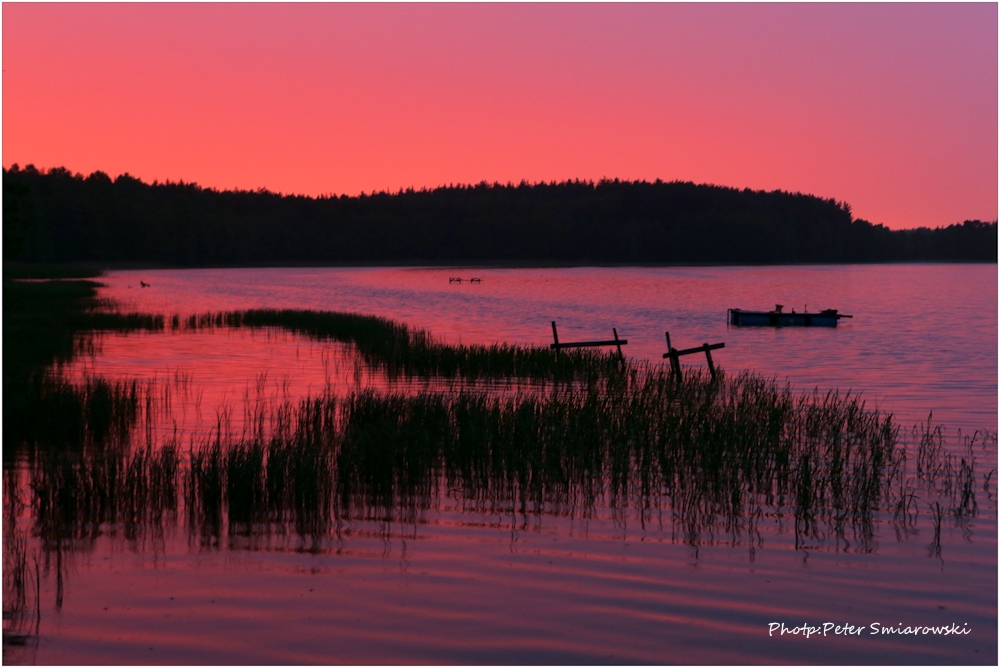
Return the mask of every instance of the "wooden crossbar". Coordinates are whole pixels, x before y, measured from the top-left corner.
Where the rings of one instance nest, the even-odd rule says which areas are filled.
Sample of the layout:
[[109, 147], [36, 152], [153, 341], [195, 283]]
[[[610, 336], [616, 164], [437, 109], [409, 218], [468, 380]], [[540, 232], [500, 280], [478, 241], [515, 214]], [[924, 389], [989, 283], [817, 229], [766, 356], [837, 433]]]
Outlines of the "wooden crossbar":
[[679, 358], [680, 356], [704, 352], [710, 372], [714, 381], [717, 377], [717, 372], [710, 351], [726, 347], [724, 343], [711, 344], [705, 343], [701, 346], [679, 350], [672, 347], [670, 340], [669, 332], [665, 333], [668, 350], [668, 352], [663, 354], [663, 358], [669, 358], [672, 372], [676, 374], [678, 381], [682, 379], [682, 373]]
[[[725, 347], [725, 343], [711, 344], [706, 343], [701, 346], [686, 349], [674, 350], [673, 353], [679, 356], [689, 355], [688, 354], [704, 352], [712, 350], [720, 349]], [[664, 353], [663, 357], [665, 358], [669, 357], [671, 353]]]
[[550, 348], [554, 349], [575, 348], [597, 346], [620, 345], [628, 344], [628, 340], [619, 339], [617, 340], [595, 341], [578, 342], [557, 344], [551, 344]]
[[615, 327], [613, 330], [614, 340], [559, 343], [556, 321], [552, 321], [552, 327], [554, 342], [549, 348], [555, 350], [557, 355], [560, 349], [590, 347], [608, 346], [612, 345], [616, 346], [620, 359], [624, 362], [624, 357], [620, 346], [629, 344], [627, 340], [619, 338]]

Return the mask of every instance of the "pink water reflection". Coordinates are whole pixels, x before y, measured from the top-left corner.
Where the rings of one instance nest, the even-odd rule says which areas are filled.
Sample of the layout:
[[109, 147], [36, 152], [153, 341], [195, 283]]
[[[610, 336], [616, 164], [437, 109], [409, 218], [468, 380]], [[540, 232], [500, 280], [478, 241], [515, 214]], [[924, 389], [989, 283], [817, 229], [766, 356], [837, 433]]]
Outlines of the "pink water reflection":
[[[120, 540], [100, 537], [89, 552], [67, 556], [66, 597], [58, 614], [47, 606], [42, 619], [42, 641], [35, 650], [5, 648], [5, 661], [50, 664], [322, 664], [713, 663], [995, 663], [996, 653], [995, 520], [978, 521], [977, 545], [967, 544], [949, 531], [950, 557], [943, 562], [927, 558], [922, 541], [884, 542], [879, 555], [821, 551], [805, 553], [778, 542], [752, 554], [746, 541], [719, 537], [719, 543], [694, 550], [652, 526], [643, 531], [601, 517], [574, 523], [549, 516], [537, 527], [513, 529], [502, 518], [471, 515], [446, 508], [428, 512], [417, 526], [394, 526], [389, 535], [378, 525], [355, 523], [353, 535], [334, 550], [306, 554], [277, 544], [266, 549], [209, 551], [186, 549], [182, 535], [167, 540], [162, 552], [132, 551]], [[948, 638], [887, 636], [780, 638], [768, 636], [769, 622], [793, 624], [966, 624], [973, 634]], [[51, 575], [43, 581], [43, 597], [50, 602], [57, 586]]]
[[279, 330], [211, 328], [197, 331], [184, 330], [164, 333], [105, 334], [97, 338], [93, 355], [79, 355], [60, 371], [70, 381], [79, 382], [87, 377], [138, 380], [147, 386], [152, 382], [152, 394], [157, 400], [152, 426], [159, 444], [175, 435], [181, 443], [200, 443], [217, 431], [240, 438], [252, 424], [247, 417], [262, 411], [273, 413], [274, 409], [284, 404], [298, 405], [303, 399], [330, 394], [342, 395], [370, 388], [385, 389], [391, 385], [384, 375], [365, 366], [345, 344], [315, 341]]

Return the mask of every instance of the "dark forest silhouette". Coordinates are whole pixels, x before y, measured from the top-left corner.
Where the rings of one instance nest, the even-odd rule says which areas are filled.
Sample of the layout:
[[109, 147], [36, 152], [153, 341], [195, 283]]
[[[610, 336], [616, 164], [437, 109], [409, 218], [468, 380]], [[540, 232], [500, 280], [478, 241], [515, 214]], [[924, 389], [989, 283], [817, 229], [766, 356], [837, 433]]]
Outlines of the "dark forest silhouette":
[[100, 171], [85, 177], [62, 168], [45, 171], [14, 165], [3, 173], [3, 219], [4, 259], [37, 262], [149, 263], [175, 266], [370, 263], [530, 263], [769, 264], [919, 261], [997, 261], [997, 222], [970, 221], [936, 229], [893, 230], [852, 217], [849, 204], [799, 193], [754, 191], [685, 182], [574, 181], [515, 185], [487, 184], [353, 196], [310, 197], [281, 195], [265, 191], [219, 191], [185, 183], [145, 183], [126, 174], [113, 179]]

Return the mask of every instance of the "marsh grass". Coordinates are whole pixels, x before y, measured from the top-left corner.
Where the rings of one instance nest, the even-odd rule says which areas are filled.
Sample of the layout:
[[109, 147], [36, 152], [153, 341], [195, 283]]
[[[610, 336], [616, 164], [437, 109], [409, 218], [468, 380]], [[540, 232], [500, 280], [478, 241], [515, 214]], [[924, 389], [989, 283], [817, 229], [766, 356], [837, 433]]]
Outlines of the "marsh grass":
[[2, 612], [3, 620], [2, 642], [4, 646], [11, 645], [24, 645], [33, 640], [37, 641], [40, 621], [41, 598], [39, 565], [37, 555], [33, 550], [29, 553], [27, 537], [24, 531], [19, 531], [14, 523], [7, 522], [3, 544], [3, 608]]
[[110, 381], [100, 378], [88, 378], [78, 385], [57, 379], [45, 379], [41, 382], [29, 384], [30, 394], [21, 413], [11, 418], [11, 424], [5, 424], [5, 431], [10, 438], [10, 454], [22, 453], [27, 449], [40, 448], [46, 450], [65, 449], [78, 450], [85, 445], [127, 441], [142, 409], [142, 389], [137, 381]]
[[[29, 486], [33, 531], [46, 546], [84, 545], [99, 535], [119, 533], [134, 542], [158, 535], [183, 516], [191, 540], [203, 546], [254, 546], [263, 536], [294, 534], [301, 549], [318, 549], [351, 522], [414, 523], [446, 498], [461, 510], [509, 518], [513, 527], [551, 514], [586, 520], [606, 511], [618, 522], [662, 529], [693, 547], [722, 541], [760, 548], [769, 525], [779, 532], [790, 526], [798, 549], [876, 550], [879, 522], [889, 520], [901, 540], [916, 532], [922, 508], [931, 508], [938, 540], [943, 516], [960, 526], [979, 513], [976, 453], [996, 449], [996, 435], [975, 433], [954, 450], [931, 420], [910, 433], [914, 453], [890, 415], [868, 408], [860, 396], [835, 392], [795, 395], [790, 388], [751, 373], [710, 377], [692, 368], [680, 380], [665, 367], [587, 351], [558, 355], [546, 349], [511, 346], [448, 346], [415, 329], [373, 316], [288, 310], [250, 310], [170, 318], [113, 312], [93, 302], [93, 286], [66, 282], [49, 294], [46, 310], [65, 325], [10, 382], [22, 383], [19, 410], [3, 427], [29, 472], [27, 482], [11, 477], [16, 487]], [[192, 440], [183, 454], [176, 434], [158, 442], [154, 426], [169, 409], [169, 395], [150, 384], [90, 379], [73, 385], [40, 370], [71, 356], [80, 339], [100, 330], [162, 330], [168, 321], [172, 330], [224, 327], [276, 328], [353, 345], [365, 366], [396, 376], [445, 379], [447, 384], [417, 391], [358, 390], [339, 397], [331, 391], [295, 403], [246, 398], [242, 433], [229, 430], [229, 413], [221, 409], [214, 435]], [[28, 299], [13, 310], [26, 332], [49, 321], [32, 316]], [[992, 472], [983, 476], [983, 488], [992, 500]], [[495, 382], [531, 380], [496, 391]]]
[[182, 319], [177, 315], [170, 319], [173, 329], [200, 329], [221, 327], [242, 328], [279, 328], [320, 340], [331, 340], [354, 345], [368, 367], [385, 371], [390, 376], [432, 376], [442, 378], [459, 378], [471, 382], [479, 379], [524, 378], [559, 380], [592, 380], [617, 372], [618, 360], [610, 354], [582, 350], [558, 355], [546, 348], [495, 344], [490, 346], [474, 345], [447, 345], [437, 341], [428, 332], [376, 316], [325, 311], [258, 309], [198, 314]]
[[98, 381], [81, 390], [61, 380], [54, 371], [73, 358], [97, 331], [163, 330], [164, 319], [160, 316], [110, 311], [96, 299], [98, 283], [92, 281], [70, 280], [25, 282], [5, 279], [3, 283], [4, 310], [3, 425], [5, 466], [25, 446], [43, 443], [48, 447], [57, 447], [78, 442], [86, 434], [99, 440], [107, 429], [128, 427], [113, 421], [128, 414], [121, 411], [119, 390], [114, 383]]
[[177, 514], [180, 461], [176, 447], [167, 443], [159, 448], [143, 447], [120, 448], [116, 447], [90, 448], [80, 451], [59, 450], [39, 452], [30, 463], [29, 470], [34, 531], [45, 542], [68, 541], [91, 541], [101, 535], [119, 531], [130, 541], [163, 536], [164, 527], [175, 520]]
[[42, 280], [29, 282], [4, 278], [3, 284], [4, 346], [4, 380], [20, 380], [44, 374], [53, 364], [65, 362], [72, 358], [77, 338], [95, 331], [129, 331], [141, 329], [159, 331], [164, 329], [164, 317], [159, 315], [121, 312], [112, 305], [97, 298], [97, 289], [102, 284], [89, 280]]
[[957, 454], [945, 444], [943, 429], [928, 424], [910, 433], [916, 449], [914, 461], [891, 416], [866, 408], [862, 397], [834, 392], [795, 395], [790, 388], [749, 373], [712, 379], [693, 369], [678, 383], [667, 367], [631, 362], [608, 377], [498, 393], [474, 384], [453, 386], [448, 392], [357, 391], [341, 396], [329, 393], [292, 403], [247, 392], [242, 431], [234, 434], [221, 410], [214, 434], [191, 442], [182, 456], [176, 435], [156, 443], [150, 424], [160, 419], [156, 402], [170, 401], [153, 383], [91, 381], [61, 389], [72, 395], [73, 428], [60, 437], [49, 433], [27, 452], [33, 532], [47, 545], [83, 545], [100, 535], [121, 535], [132, 542], [157, 537], [183, 516], [191, 542], [204, 547], [253, 547], [275, 535], [295, 536], [300, 549], [317, 550], [351, 523], [414, 524], [446, 498], [462, 511], [504, 517], [521, 529], [549, 514], [587, 520], [608, 511], [618, 521], [669, 531], [675, 539], [695, 547], [722, 542], [757, 549], [767, 536], [789, 527], [797, 549], [876, 550], [879, 523], [890, 522], [901, 541], [914, 534], [926, 507], [939, 539], [944, 515], [959, 526], [979, 513], [976, 454], [996, 447], [994, 435], [965, 437]]
[[22, 486], [30, 489], [30, 506], [37, 534], [44, 540], [93, 535], [101, 524], [120, 523], [131, 533], [144, 531], [159, 508], [174, 504], [177, 461], [170, 461], [169, 448], [139, 448], [135, 438], [136, 427], [148, 420], [149, 396], [153, 388], [133, 381], [90, 378], [72, 384], [60, 376], [57, 369], [79, 352], [83, 341], [98, 331], [122, 331], [163, 328], [163, 317], [109, 311], [96, 297], [97, 282], [73, 280], [20, 282], [4, 279], [4, 518], [18, 517]]
[[[546, 392], [500, 396], [472, 389], [449, 393], [409, 395], [369, 391], [311, 399], [285, 411], [284, 428], [268, 435], [214, 442], [193, 455], [188, 490], [212, 490], [191, 501], [190, 529], [218, 539], [224, 532], [245, 535], [270, 527], [293, 526], [300, 539], [314, 543], [346, 521], [413, 522], [447, 494], [462, 510], [511, 517], [526, 526], [528, 518], [554, 514], [587, 519], [601, 508], [671, 529], [673, 535], [694, 546], [724, 537], [733, 544], [762, 545], [761, 522], [766, 518], [792, 525], [796, 546], [868, 551], [876, 549], [877, 527], [883, 515], [900, 526], [914, 527], [920, 512], [914, 478], [907, 478], [906, 453], [891, 417], [866, 408], [860, 397], [831, 393], [794, 396], [789, 388], [747, 373], [714, 381], [694, 372], [679, 385], [664, 368], [646, 366], [590, 384], [554, 384]], [[966, 458], [947, 483], [945, 467], [922, 473], [920, 493], [933, 498], [957, 518], [976, 512], [974, 459]], [[938, 488], [958, 490], [950, 496]]]

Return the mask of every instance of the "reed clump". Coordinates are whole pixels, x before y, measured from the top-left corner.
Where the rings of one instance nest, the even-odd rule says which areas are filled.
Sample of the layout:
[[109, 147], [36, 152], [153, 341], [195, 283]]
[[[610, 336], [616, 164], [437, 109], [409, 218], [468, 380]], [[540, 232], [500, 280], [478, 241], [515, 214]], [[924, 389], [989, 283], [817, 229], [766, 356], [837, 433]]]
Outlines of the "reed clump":
[[[541, 392], [500, 395], [472, 388], [452, 393], [399, 394], [364, 391], [343, 397], [325, 396], [302, 402], [283, 431], [214, 443], [193, 455], [188, 490], [205, 490], [191, 504], [190, 527], [217, 537], [229, 527], [229, 533], [293, 524], [301, 538], [315, 540], [347, 520], [411, 522], [446, 494], [470, 511], [524, 517], [554, 513], [586, 518], [599, 508], [636, 511], [642, 521], [667, 521], [682, 540], [696, 545], [715, 535], [728, 535], [733, 542], [759, 537], [762, 517], [785, 518], [794, 525], [796, 546], [825, 545], [871, 551], [881, 513], [892, 514], [902, 501], [905, 513], [915, 510], [896, 485], [905, 472], [905, 452], [892, 417], [867, 409], [860, 397], [835, 393], [794, 396], [790, 389], [748, 373], [713, 381], [694, 372], [679, 383], [662, 367], [637, 368], [592, 384], [556, 384]], [[959, 494], [951, 508], [974, 507]]]
[[175, 520], [178, 508], [178, 489], [181, 462], [176, 447], [170, 443], [159, 447], [91, 448], [76, 452], [64, 450], [38, 452], [30, 463], [29, 471], [34, 532], [47, 544], [68, 540], [92, 540], [101, 535], [121, 530], [127, 539], [132, 540], [162, 535], [164, 528]]

